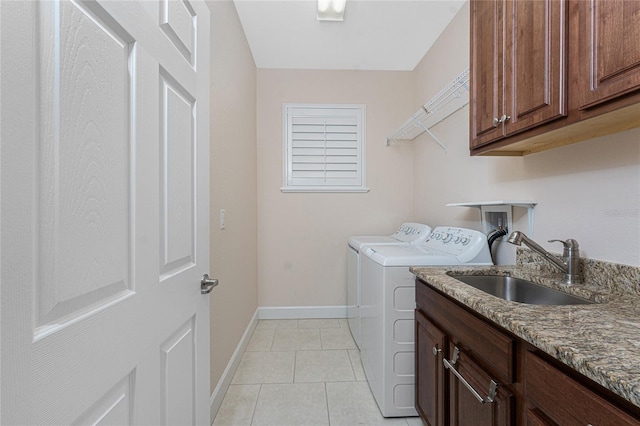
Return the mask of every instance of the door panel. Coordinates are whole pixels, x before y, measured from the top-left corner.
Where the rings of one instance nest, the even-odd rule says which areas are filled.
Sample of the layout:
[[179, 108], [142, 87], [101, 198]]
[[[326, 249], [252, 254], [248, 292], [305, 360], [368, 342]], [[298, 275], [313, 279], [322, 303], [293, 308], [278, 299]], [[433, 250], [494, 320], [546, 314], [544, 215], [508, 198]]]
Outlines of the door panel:
[[[38, 198], [37, 218], [38, 228], [35, 297], [37, 301], [35, 341], [81, 316], [90, 315], [132, 294], [134, 289], [132, 263], [132, 188], [130, 128], [132, 124], [129, 64], [134, 59], [131, 54], [131, 39], [122, 28], [112, 22], [106, 22], [96, 13], [80, 4], [46, 2], [40, 4], [39, 72], [40, 82], [38, 109], [41, 116], [36, 171]], [[104, 87], [110, 87], [108, 94], [99, 98], [86, 94], [104, 91]], [[57, 26], [51, 15], [59, 18]], [[105, 12], [94, 5], [96, 12]], [[101, 55], [94, 53], [99, 47]]]
[[196, 206], [194, 165], [195, 143], [194, 127], [195, 107], [195, 98], [183, 88], [162, 68], [160, 74], [160, 104], [161, 124], [160, 122], [162, 144], [160, 161], [161, 203], [161, 228], [160, 232], [161, 250], [161, 281], [169, 275], [193, 266], [195, 261], [195, 212]]
[[194, 424], [196, 418], [195, 407], [195, 374], [196, 366], [195, 357], [196, 353], [195, 346], [195, 318], [191, 318], [161, 345], [162, 397], [162, 425], [183, 425]]
[[182, 54], [189, 64], [194, 65], [193, 58], [194, 59], [196, 22], [197, 15], [188, 1], [177, 1], [163, 0], [160, 5], [161, 11], [160, 25], [162, 29], [172, 42], [177, 50]]
[[135, 383], [135, 372], [131, 372], [120, 381], [102, 397], [98, 400], [85, 412], [72, 422], [73, 425], [85, 425], [89, 424], [94, 425], [129, 425], [133, 424], [133, 411], [134, 405], [133, 398]]

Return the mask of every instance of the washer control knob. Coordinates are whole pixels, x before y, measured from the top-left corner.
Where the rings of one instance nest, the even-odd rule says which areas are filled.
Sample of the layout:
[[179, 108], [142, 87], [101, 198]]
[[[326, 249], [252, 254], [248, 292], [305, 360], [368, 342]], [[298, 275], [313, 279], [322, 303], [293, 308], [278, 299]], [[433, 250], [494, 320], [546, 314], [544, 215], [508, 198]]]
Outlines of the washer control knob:
[[449, 243], [452, 239], [453, 238], [452, 234], [448, 233], [445, 233], [442, 239], [443, 242], [445, 243]]

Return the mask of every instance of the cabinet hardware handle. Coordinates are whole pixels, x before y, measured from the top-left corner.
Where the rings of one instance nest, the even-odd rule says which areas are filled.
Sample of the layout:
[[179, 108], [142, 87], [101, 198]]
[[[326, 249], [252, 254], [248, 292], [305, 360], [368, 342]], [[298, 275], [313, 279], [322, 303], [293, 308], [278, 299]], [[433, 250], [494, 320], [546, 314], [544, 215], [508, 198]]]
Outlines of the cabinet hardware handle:
[[444, 366], [448, 369], [459, 379], [478, 401], [482, 404], [489, 403], [493, 403], [496, 395], [498, 383], [491, 379], [489, 392], [487, 397], [482, 397], [464, 377], [456, 370], [454, 366], [458, 360], [460, 351], [458, 347], [455, 348], [452, 360], [450, 361], [443, 357], [443, 362]]
[[443, 350], [434, 346], [432, 349], [432, 352], [434, 356], [438, 356], [438, 352], [439, 353]]
[[503, 114], [500, 118], [494, 117], [493, 122], [494, 127], [498, 127], [499, 124], [501, 124], [505, 123], [510, 120], [511, 117], [505, 114]]

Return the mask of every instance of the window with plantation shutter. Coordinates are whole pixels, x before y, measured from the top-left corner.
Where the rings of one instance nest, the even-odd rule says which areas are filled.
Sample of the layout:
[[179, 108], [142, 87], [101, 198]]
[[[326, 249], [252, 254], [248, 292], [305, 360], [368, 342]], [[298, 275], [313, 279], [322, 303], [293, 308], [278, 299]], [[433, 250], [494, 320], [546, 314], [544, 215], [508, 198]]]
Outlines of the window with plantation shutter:
[[285, 104], [283, 110], [284, 154], [284, 183], [282, 192], [366, 192], [365, 181], [365, 105], [313, 105]]

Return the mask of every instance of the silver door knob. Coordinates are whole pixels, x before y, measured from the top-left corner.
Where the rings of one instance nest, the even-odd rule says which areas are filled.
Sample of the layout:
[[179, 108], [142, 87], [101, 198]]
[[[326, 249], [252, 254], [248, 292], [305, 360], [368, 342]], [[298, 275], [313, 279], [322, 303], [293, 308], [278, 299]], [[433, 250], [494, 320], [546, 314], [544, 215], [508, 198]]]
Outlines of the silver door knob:
[[201, 294], [206, 294], [210, 293], [213, 288], [218, 285], [218, 280], [216, 279], [210, 279], [209, 275], [205, 273], [202, 278], [201, 283]]

